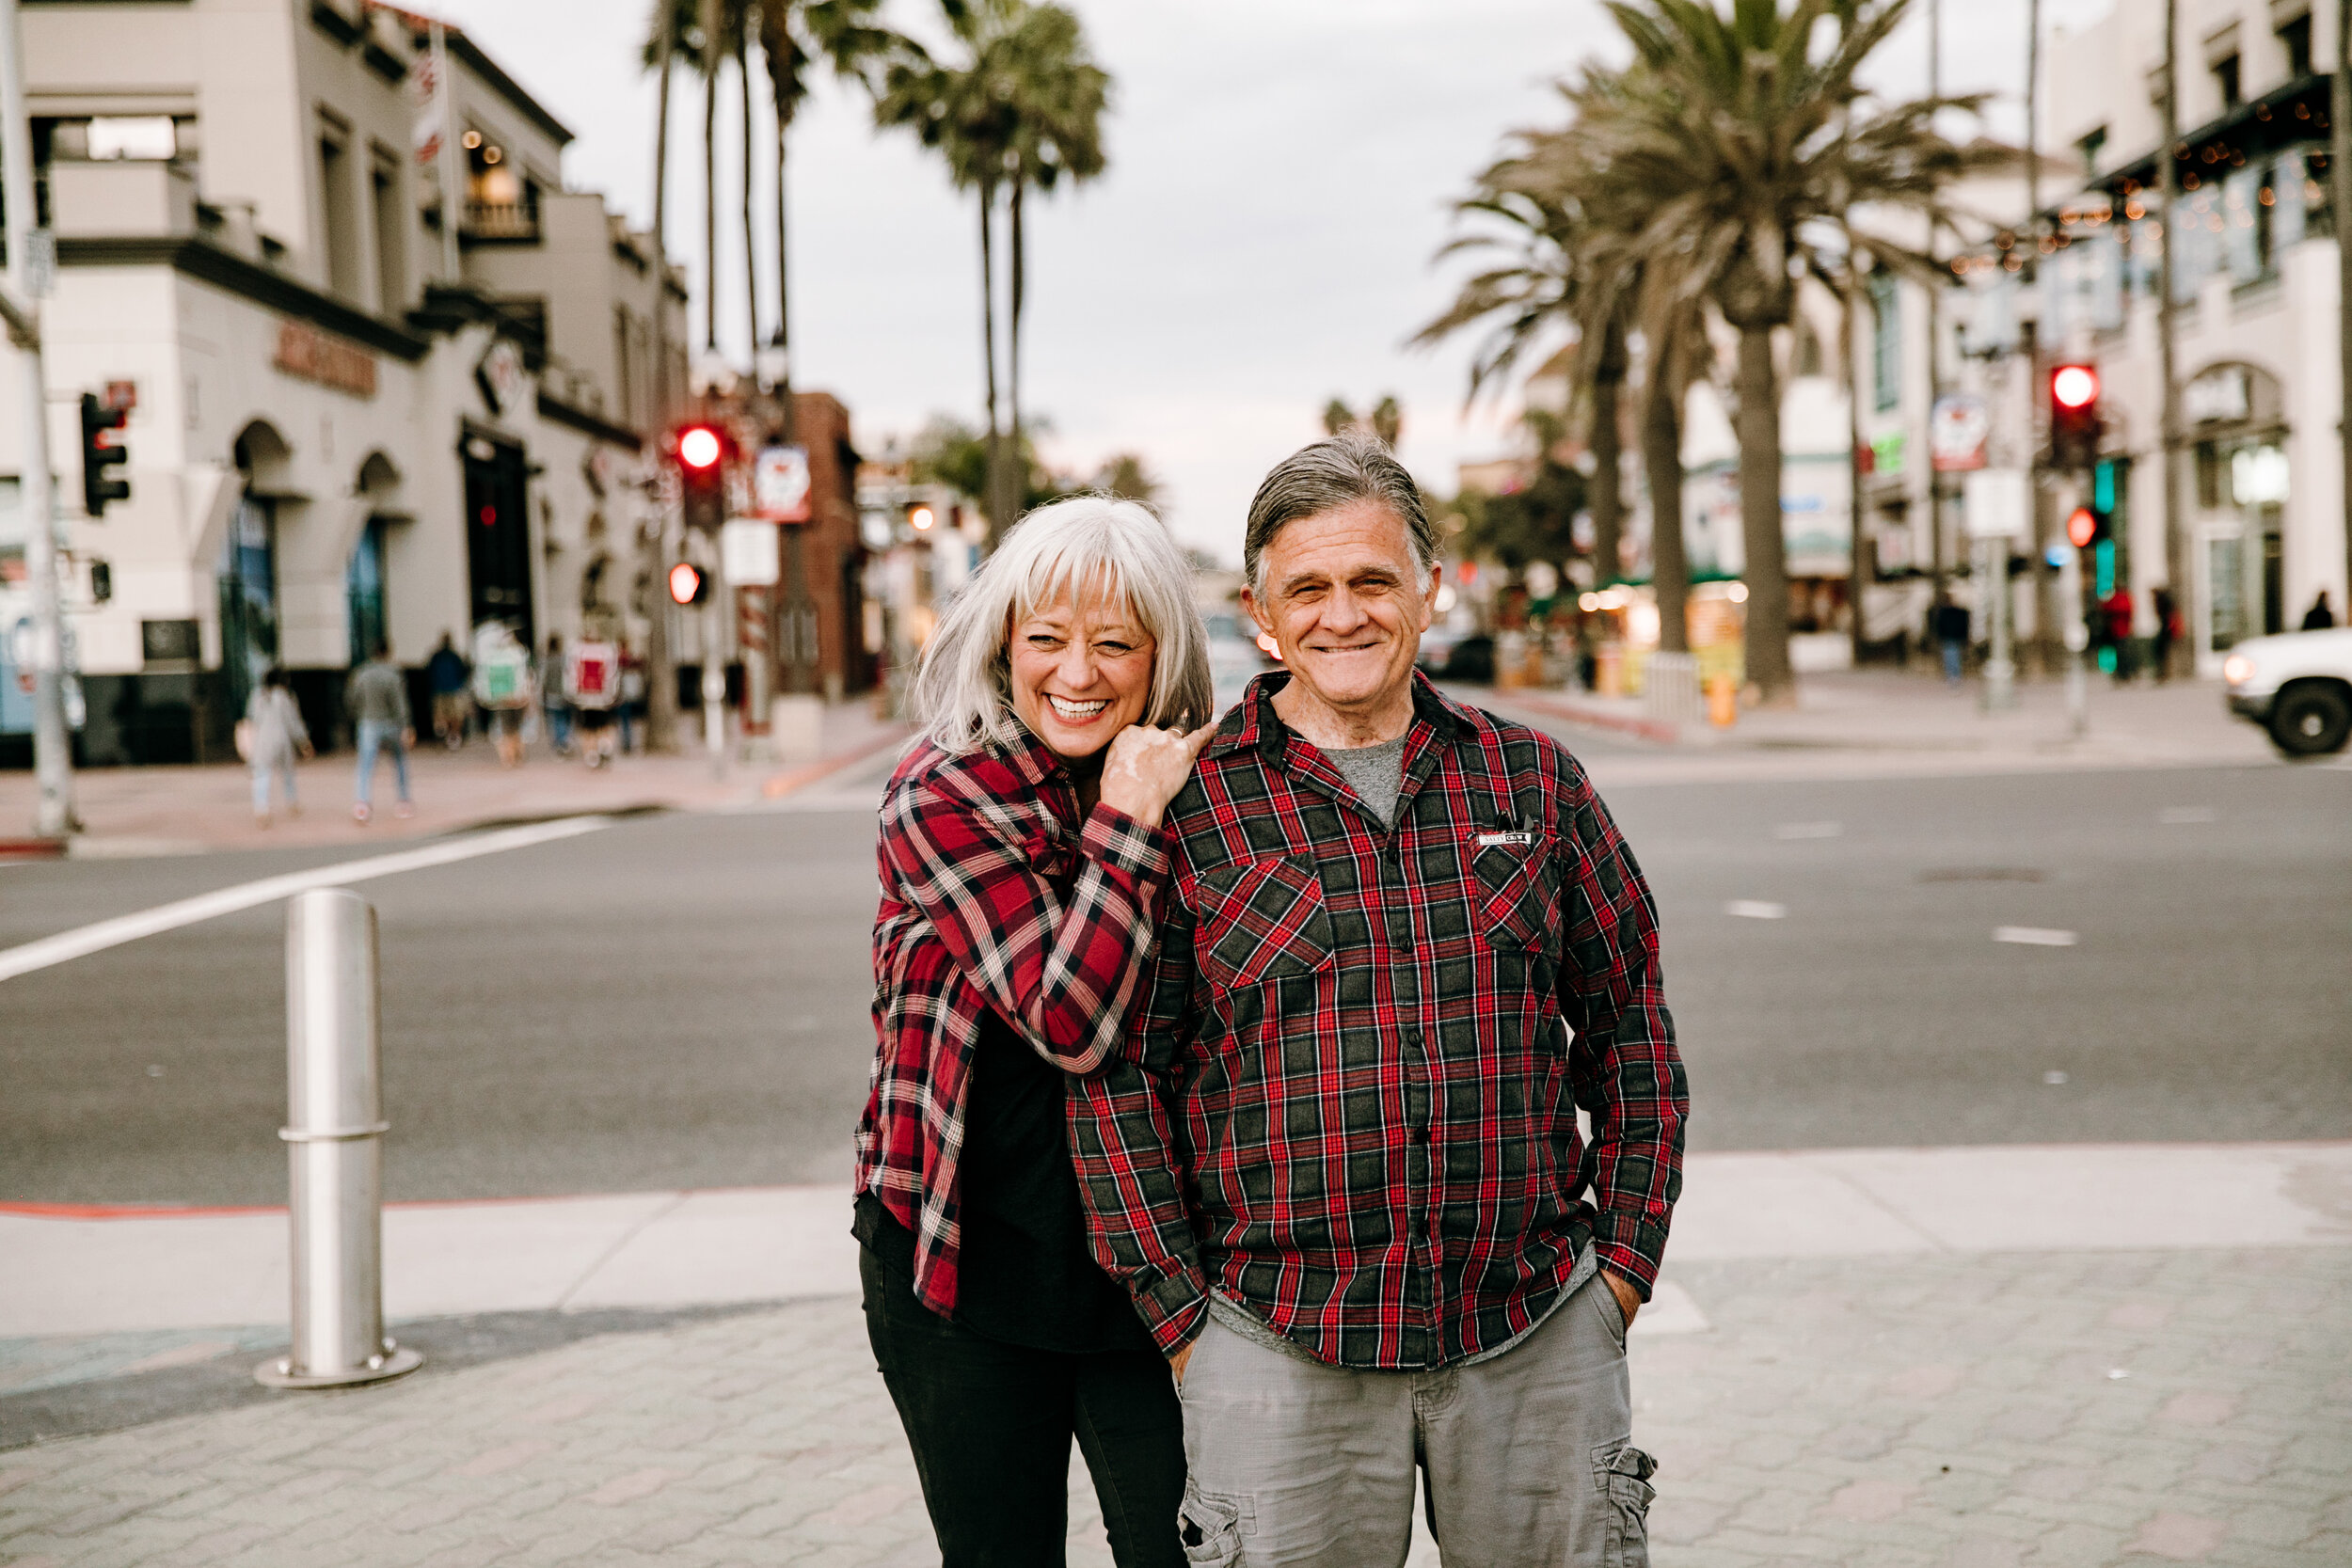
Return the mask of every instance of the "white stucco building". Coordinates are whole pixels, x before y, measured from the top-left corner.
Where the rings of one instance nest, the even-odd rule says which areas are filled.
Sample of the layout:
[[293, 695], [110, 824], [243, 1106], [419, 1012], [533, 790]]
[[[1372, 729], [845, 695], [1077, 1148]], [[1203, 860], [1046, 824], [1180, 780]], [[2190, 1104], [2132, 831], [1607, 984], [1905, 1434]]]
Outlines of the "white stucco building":
[[[595, 196], [564, 190], [560, 161], [570, 133], [455, 28], [445, 33], [446, 91], [430, 91], [432, 41], [423, 18], [367, 0], [165, 0], [135, 6], [53, 0], [22, 12], [41, 209], [60, 263], [43, 313], [52, 460], [57, 472], [67, 609], [84, 709], [76, 750], [90, 763], [220, 759], [250, 683], [270, 662], [284, 665], [315, 731], [337, 733], [343, 672], [379, 636], [413, 669], [446, 633], [463, 646], [479, 622], [506, 619], [537, 643], [593, 616], [631, 631], [655, 503], [646, 487], [656, 434], [684, 394], [684, 283]], [[128, 404], [128, 499], [84, 515], [79, 405], [84, 393]], [[10, 381], [0, 393], [0, 623], [24, 612], [23, 515], [7, 511], [23, 462]], [[0, 763], [24, 751], [30, 709], [13, 677], [0, 682]]]

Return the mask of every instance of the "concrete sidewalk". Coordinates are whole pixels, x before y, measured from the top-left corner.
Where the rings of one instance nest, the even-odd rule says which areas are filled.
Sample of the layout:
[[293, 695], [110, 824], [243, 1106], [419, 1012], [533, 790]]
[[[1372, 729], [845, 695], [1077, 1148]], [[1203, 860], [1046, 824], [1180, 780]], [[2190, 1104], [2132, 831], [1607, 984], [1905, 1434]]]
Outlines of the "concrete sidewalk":
[[[87, 1564], [934, 1563], [915, 1476], [865, 1342], [840, 1189], [783, 1189], [396, 1208], [387, 1215], [388, 1275], [403, 1334], [428, 1351], [427, 1369], [400, 1384], [328, 1396], [261, 1393], [246, 1370], [283, 1339], [283, 1213], [136, 1214], [12, 1211], [0, 1233], [0, 1560], [25, 1568]], [[1818, 1562], [1943, 1568], [2188, 1561], [2314, 1568], [2352, 1561], [2352, 1143], [1812, 1151], [1694, 1157], [1661, 1291], [1634, 1328], [1635, 1438], [1661, 1458], [1651, 1560], [1669, 1568]], [[1082, 1464], [1072, 1476], [1072, 1561], [1108, 1561]], [[179, 1395], [111, 1432], [141, 1390]]]
[[[381, 842], [432, 836], [495, 823], [644, 809], [714, 809], [778, 798], [906, 738], [904, 723], [877, 717], [870, 703], [860, 699], [826, 708], [818, 755], [791, 761], [744, 759], [731, 752], [721, 769], [697, 749], [659, 756], [632, 752], [599, 769], [551, 754], [543, 738], [513, 770], [500, 767], [491, 744], [477, 738], [456, 752], [421, 745], [409, 758], [416, 815], [399, 818], [390, 765], [380, 761], [374, 785], [374, 818], [363, 827], [352, 817], [356, 758], [348, 752], [319, 757], [296, 768], [303, 813], [263, 830], [252, 818], [249, 771], [241, 765], [87, 769], [75, 775], [76, 805], [87, 831], [69, 846], [74, 856], [107, 857]], [[36, 782], [28, 772], [0, 772], [0, 845], [29, 830], [37, 796]]]
[[2283, 765], [2262, 730], [2227, 713], [2219, 686], [2193, 681], [2121, 687], [2098, 677], [2088, 686], [2088, 732], [2074, 736], [2060, 683], [2041, 681], [2019, 684], [2015, 707], [1999, 715], [1983, 712], [1977, 682], [1952, 689], [1926, 672], [1872, 669], [1805, 674], [1800, 678], [1798, 705], [1788, 709], [1743, 708], [1731, 728], [1657, 719], [1640, 698], [1605, 699], [1571, 689], [1465, 690], [1470, 701], [1526, 719], [1578, 726], [1648, 744], [1656, 752], [1634, 763], [1612, 756], [1612, 768], [1645, 781], [1746, 775], [1764, 770], [1799, 777], [1834, 772], [1905, 775], [2119, 768]]

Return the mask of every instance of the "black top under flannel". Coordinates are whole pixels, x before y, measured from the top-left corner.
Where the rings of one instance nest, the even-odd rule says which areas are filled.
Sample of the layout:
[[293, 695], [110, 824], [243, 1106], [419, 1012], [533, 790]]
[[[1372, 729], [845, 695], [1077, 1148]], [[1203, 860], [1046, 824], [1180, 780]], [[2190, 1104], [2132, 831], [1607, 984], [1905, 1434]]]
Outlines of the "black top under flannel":
[[[1127, 1283], [1157, 1341], [1170, 1353], [1199, 1332], [1211, 1283], [1327, 1363], [1392, 1368], [1440, 1366], [1502, 1343], [1541, 1316], [1590, 1243], [1602, 1265], [1648, 1291], [1676, 1200], [1687, 1096], [1661, 983], [1655, 908], [1635, 862], [1573, 757], [1549, 736], [1450, 702], [1419, 676], [1393, 830], [1381, 828], [1322, 752], [1283, 726], [1271, 705], [1287, 673], [1262, 676], [1223, 724], [1164, 824], [1176, 840], [1173, 895], [1129, 1041], [1105, 1075], [1072, 1081], [1072, 1140], [1098, 1260]], [[1575, 1126], [1578, 1103], [1592, 1113], [1596, 1145], [1585, 1148]]]

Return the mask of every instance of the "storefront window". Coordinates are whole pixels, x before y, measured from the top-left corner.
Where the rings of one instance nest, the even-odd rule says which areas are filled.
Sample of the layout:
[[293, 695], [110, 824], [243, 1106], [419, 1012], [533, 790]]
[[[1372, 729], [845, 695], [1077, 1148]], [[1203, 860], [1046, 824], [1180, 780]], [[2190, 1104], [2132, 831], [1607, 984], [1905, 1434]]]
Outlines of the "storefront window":
[[385, 599], [384, 521], [371, 518], [364, 528], [354, 549], [347, 571], [347, 618], [351, 664], [355, 667], [367, 659], [378, 643], [388, 640]]
[[1887, 271], [1870, 273], [1867, 287], [1873, 327], [1873, 372], [1876, 409], [1883, 412], [1897, 408], [1900, 396], [1900, 314], [1895, 277]]
[[278, 626], [275, 561], [275, 518], [273, 502], [247, 495], [241, 499], [233, 515], [217, 575], [220, 602], [222, 668], [230, 712], [242, 716], [249, 693], [278, 657]]

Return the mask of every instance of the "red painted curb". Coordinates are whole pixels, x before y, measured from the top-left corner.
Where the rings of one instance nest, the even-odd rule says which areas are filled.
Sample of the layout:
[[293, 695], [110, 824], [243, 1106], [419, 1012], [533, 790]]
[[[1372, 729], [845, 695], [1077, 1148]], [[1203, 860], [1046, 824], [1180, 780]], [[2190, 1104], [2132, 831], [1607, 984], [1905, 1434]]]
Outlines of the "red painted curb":
[[60, 839], [40, 838], [0, 838], [0, 859], [49, 859], [63, 858], [67, 852], [67, 841]]
[[284, 1206], [190, 1206], [119, 1204], [81, 1204], [28, 1202], [0, 1202], [0, 1215], [47, 1219], [102, 1221], [121, 1219], [198, 1217], [261, 1213], [286, 1213]]

